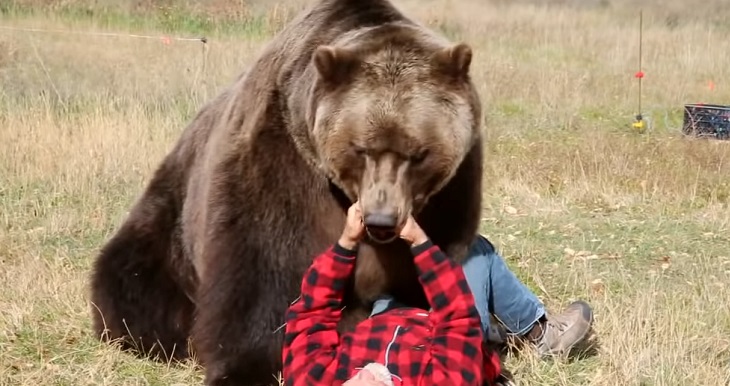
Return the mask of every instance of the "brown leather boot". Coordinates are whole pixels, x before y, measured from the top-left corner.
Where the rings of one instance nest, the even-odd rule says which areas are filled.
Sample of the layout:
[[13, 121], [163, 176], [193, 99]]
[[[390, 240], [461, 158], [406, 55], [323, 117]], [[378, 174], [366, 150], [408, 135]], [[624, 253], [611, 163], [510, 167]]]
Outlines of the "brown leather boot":
[[545, 318], [542, 322], [538, 322], [528, 334], [528, 340], [532, 341], [536, 346], [539, 355], [544, 356], [558, 356], [566, 354], [578, 343], [585, 339], [592, 326], [593, 320], [593, 313], [591, 308], [585, 301], [578, 301], [571, 303], [561, 314], [552, 314], [548, 312]]

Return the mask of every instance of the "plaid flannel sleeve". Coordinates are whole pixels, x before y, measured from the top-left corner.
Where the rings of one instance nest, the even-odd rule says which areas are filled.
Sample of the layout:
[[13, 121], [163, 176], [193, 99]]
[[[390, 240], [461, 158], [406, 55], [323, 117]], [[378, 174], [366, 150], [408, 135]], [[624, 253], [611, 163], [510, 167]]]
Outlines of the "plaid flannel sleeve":
[[[462, 385], [482, 385], [485, 376], [490, 379], [492, 372], [485, 372], [485, 358], [482, 345], [483, 335], [479, 314], [475, 306], [474, 299], [461, 267], [448, 257], [432, 241], [428, 241], [412, 248], [421, 283], [432, 308], [431, 316], [436, 325], [433, 332], [431, 370], [429, 377], [426, 381], [430, 384], [447, 385], [457, 384]], [[499, 374], [502, 369], [495, 369], [495, 374]]]
[[283, 378], [286, 385], [295, 385], [318, 384], [331, 376], [336, 366], [335, 360], [339, 338], [336, 328], [341, 316], [341, 304], [346, 282], [354, 267], [356, 252], [344, 248], [338, 244], [335, 244], [315, 259], [303, 278], [300, 298], [287, 309], [283, 353]]

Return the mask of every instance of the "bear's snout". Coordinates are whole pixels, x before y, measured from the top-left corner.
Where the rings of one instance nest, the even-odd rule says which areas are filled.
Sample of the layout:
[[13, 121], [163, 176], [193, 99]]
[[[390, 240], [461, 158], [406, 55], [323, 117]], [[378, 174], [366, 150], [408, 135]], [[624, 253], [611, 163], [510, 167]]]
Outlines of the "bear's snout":
[[378, 243], [387, 243], [395, 240], [398, 236], [397, 228], [398, 226], [398, 213], [396, 208], [385, 208], [381, 207], [373, 211], [367, 211], [363, 213], [363, 222], [370, 239]]
[[366, 227], [375, 228], [395, 229], [397, 225], [397, 216], [395, 211], [391, 210], [381, 210], [376, 212], [372, 212], [365, 216], [363, 220]]
[[375, 212], [371, 212], [363, 219], [365, 226], [369, 227], [378, 228], [391, 228], [395, 229], [396, 225], [398, 225], [398, 216], [394, 210], [382, 210]]

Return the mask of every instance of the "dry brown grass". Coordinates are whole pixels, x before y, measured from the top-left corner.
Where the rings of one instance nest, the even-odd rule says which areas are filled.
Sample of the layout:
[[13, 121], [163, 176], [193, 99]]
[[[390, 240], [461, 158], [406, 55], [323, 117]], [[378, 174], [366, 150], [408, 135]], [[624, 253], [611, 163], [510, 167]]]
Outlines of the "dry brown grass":
[[[730, 98], [729, 25], [717, 11], [720, 0], [696, 6], [677, 2], [645, 2], [644, 85], [644, 111], [652, 125], [645, 135], [635, 134], [630, 127], [636, 108], [637, 12], [623, 1], [595, 1], [584, 7], [569, 1], [547, 8], [523, 1], [516, 3], [444, 0], [420, 1], [399, 2], [415, 17], [475, 46], [474, 74], [485, 101], [488, 158], [483, 227], [521, 277], [550, 307], [558, 308], [574, 298], [585, 298], [595, 306], [600, 347], [596, 356], [569, 362], [540, 361], [527, 351], [507, 359], [520, 384], [561, 385], [717, 385], [730, 383], [730, 144], [686, 139], [679, 135], [682, 105], [693, 102], [727, 103]], [[167, 366], [136, 359], [98, 342], [90, 334], [86, 284], [91, 258], [123, 217], [155, 167], [199, 106], [232, 80], [261, 49], [261, 40], [232, 32], [211, 36], [207, 54], [194, 42], [174, 42], [167, 46], [156, 40], [0, 31], [0, 311], [0, 385], [143, 385], [200, 384], [202, 371], [194, 366]], [[100, 28], [82, 19], [18, 15], [0, 17], [0, 26], [74, 29], [89, 32]], [[212, 14], [236, 2], [221, 2], [206, 11]], [[286, 17], [266, 18], [272, 29]], [[716, 82], [714, 92], [707, 89], [708, 80]]]

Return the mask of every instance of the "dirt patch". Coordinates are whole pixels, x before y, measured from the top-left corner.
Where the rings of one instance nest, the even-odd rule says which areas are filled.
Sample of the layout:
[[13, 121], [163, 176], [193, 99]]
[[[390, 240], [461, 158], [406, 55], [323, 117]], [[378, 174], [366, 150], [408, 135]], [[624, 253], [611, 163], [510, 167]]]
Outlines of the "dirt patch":
[[0, 40], [0, 70], [9, 67], [17, 58], [18, 50], [16, 45], [12, 43], [5, 40]]

